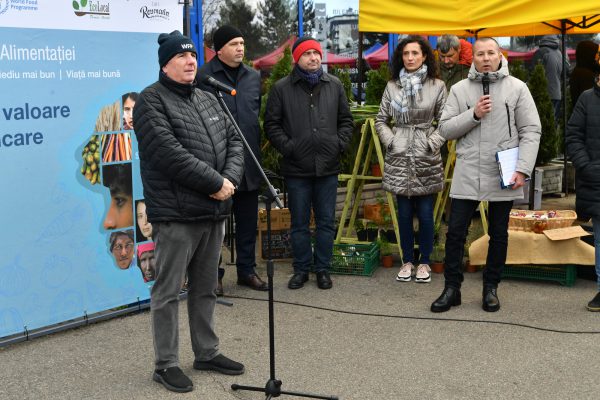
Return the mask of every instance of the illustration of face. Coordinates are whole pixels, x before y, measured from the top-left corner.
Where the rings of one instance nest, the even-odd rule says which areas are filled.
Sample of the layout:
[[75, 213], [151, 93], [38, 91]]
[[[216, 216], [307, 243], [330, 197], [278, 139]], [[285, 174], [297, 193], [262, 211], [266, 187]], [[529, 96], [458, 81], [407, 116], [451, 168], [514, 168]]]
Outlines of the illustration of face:
[[116, 190], [111, 189], [110, 192], [111, 198], [110, 205], [105, 218], [103, 225], [106, 230], [115, 229], [132, 226], [133, 224], [133, 213], [132, 211], [133, 207], [131, 194]]
[[132, 189], [131, 164], [115, 164], [103, 166], [102, 170], [103, 176], [103, 185], [109, 188], [111, 200], [103, 222], [103, 227], [108, 230], [116, 229], [133, 226], [133, 212]]
[[123, 106], [123, 129], [133, 129], [133, 122], [132, 113], [135, 102], [131, 97], [129, 97], [124, 101]]
[[115, 259], [117, 266], [121, 269], [128, 269], [133, 259], [134, 251], [134, 242], [128, 235], [124, 234], [119, 234], [112, 245], [112, 249], [111, 251]]
[[151, 281], [155, 279], [155, 264], [154, 251], [147, 251], [142, 253], [139, 257], [140, 267], [144, 277], [144, 281]]
[[146, 208], [145, 202], [139, 201], [137, 204], [137, 214], [136, 212], [137, 223], [141, 233], [147, 240], [151, 240], [152, 234], [152, 227], [151, 223], [149, 223], [147, 219]]

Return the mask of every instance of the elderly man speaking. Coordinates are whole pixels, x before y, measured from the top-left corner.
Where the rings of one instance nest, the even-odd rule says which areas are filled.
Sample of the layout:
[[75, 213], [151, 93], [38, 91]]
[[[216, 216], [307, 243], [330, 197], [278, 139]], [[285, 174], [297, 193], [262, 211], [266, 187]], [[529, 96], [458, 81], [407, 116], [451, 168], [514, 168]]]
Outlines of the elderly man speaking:
[[[480, 38], [474, 45], [474, 58], [468, 77], [452, 86], [440, 120], [440, 134], [448, 140], [456, 140], [456, 164], [450, 192], [452, 203], [445, 250], [445, 288], [440, 297], [431, 304], [431, 312], [443, 312], [462, 303], [460, 290], [463, 279], [461, 265], [468, 226], [480, 201], [489, 201], [488, 219], [490, 239], [486, 264], [483, 274], [482, 308], [489, 312], [497, 312], [501, 306], [496, 292], [506, 258], [508, 243], [508, 222], [513, 200], [524, 197], [522, 186], [533, 170], [538, 150], [541, 132], [541, 124], [534, 101], [525, 83], [509, 75], [508, 63], [501, 53], [497, 42], [491, 38]], [[508, 188], [502, 188], [496, 157], [496, 152], [518, 147], [518, 160]]]

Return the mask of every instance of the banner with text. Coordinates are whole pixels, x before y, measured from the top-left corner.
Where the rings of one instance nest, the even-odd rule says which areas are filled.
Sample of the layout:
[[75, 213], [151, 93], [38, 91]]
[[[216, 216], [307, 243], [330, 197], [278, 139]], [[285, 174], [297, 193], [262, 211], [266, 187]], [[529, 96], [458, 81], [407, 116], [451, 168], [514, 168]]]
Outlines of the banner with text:
[[148, 299], [154, 275], [154, 245], [151, 240], [152, 227], [146, 219], [133, 124], [131, 116], [139, 92], [158, 78], [157, 34], [182, 28], [183, 12], [177, 0], [88, 1], [84, 0], [0, 0], [0, 184], [3, 193], [0, 199], [2, 228], [0, 235], [0, 338], [17, 334]]

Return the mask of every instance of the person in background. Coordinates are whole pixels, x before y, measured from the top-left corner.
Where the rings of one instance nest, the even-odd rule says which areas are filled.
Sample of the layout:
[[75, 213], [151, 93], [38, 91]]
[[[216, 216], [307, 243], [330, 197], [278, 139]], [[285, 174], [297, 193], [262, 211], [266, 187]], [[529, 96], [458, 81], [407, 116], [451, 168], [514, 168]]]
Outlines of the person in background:
[[[438, 134], [437, 126], [447, 95], [445, 84], [442, 80], [436, 79], [436, 64], [433, 52], [428, 42], [420, 36], [408, 36], [400, 41], [393, 55], [392, 66], [392, 78], [385, 88], [375, 126], [383, 147], [386, 149], [383, 179], [383, 189], [396, 195], [398, 208], [398, 220], [402, 253], [402, 265], [395, 280], [406, 282], [411, 280], [414, 274], [416, 282], [431, 282], [430, 256], [433, 249], [434, 231], [433, 209], [435, 194], [443, 190], [443, 170], [440, 149], [446, 140]], [[414, 260], [414, 234], [413, 219], [416, 214], [419, 222], [419, 244], [420, 260]]]
[[245, 366], [220, 354], [214, 324], [218, 262], [225, 229], [225, 221], [231, 210], [231, 197], [241, 180], [243, 169], [243, 151], [241, 141], [219, 106], [214, 96], [196, 88], [197, 54], [193, 41], [178, 31], [158, 35], [159, 80], [142, 91], [132, 113], [139, 150], [140, 168], [148, 220], [152, 223], [155, 248], [155, 281], [151, 293], [151, 305], [155, 360], [153, 379], [172, 392], [188, 392], [193, 390], [193, 383], [179, 367], [178, 347], [179, 329], [178, 296], [187, 272], [189, 288], [187, 302], [192, 348], [194, 355], [193, 369], [210, 370], [232, 375], [242, 374]]
[[590, 40], [585, 40], [578, 43], [576, 49], [576, 64], [570, 76], [570, 91], [572, 104], [575, 105], [579, 97], [582, 92], [591, 88], [594, 86], [594, 79], [600, 72], [600, 66], [599, 61], [600, 57], [598, 44]]
[[[290, 74], [276, 82], [271, 89], [267, 102], [264, 126], [265, 132], [274, 148], [282, 154], [281, 173], [284, 177], [289, 194], [288, 201], [291, 219], [291, 237], [294, 273], [287, 284], [289, 289], [299, 289], [308, 281], [311, 265], [316, 272], [319, 289], [331, 289], [332, 283], [329, 272], [333, 250], [336, 197], [341, 155], [348, 146], [353, 132], [353, 121], [343, 86], [338, 78], [323, 71], [321, 64], [322, 52], [319, 42], [309, 37], [301, 37], [293, 44], [292, 51], [295, 66]], [[311, 236], [309, 226], [312, 208], [314, 212], [316, 227], [314, 255], [311, 246]]]
[[[259, 161], [261, 160], [259, 116], [261, 101], [261, 84], [259, 72], [243, 63], [245, 44], [242, 32], [233, 26], [223, 25], [213, 35], [215, 57], [199, 69], [196, 81], [199, 88], [214, 93], [214, 89], [202, 82], [206, 76], [210, 76], [223, 83], [236, 89], [236, 95], [224, 94], [224, 100], [254, 154]], [[233, 211], [235, 222], [235, 239], [237, 278], [237, 284], [249, 287], [255, 290], [264, 291], [268, 289], [267, 285], [256, 273], [256, 257], [255, 253], [258, 212], [258, 200], [261, 177], [259, 168], [252, 159], [248, 149], [244, 149], [244, 174], [242, 180], [233, 197]], [[225, 270], [219, 267], [217, 294], [223, 296], [222, 278]]]
[[472, 58], [471, 48], [471, 44], [464, 40], [459, 39], [456, 35], [450, 35], [447, 34], [440, 36], [437, 42], [437, 46], [440, 70], [440, 76], [446, 85], [448, 92], [452, 85], [466, 78], [469, 71]]
[[[539, 47], [536, 51], [533, 57], [532, 62], [534, 66], [538, 63], [542, 64], [544, 68], [546, 77], [548, 84], [548, 91], [554, 108], [555, 124], [559, 125], [562, 95], [561, 86], [561, 78], [563, 71], [563, 56], [559, 48], [560, 40], [558, 35], [544, 35], [539, 42]], [[568, 67], [568, 63], [565, 67]]]
[[[483, 275], [482, 309], [492, 313], [500, 309], [497, 289], [506, 259], [508, 243], [508, 229], [509, 215], [514, 199], [523, 198], [523, 185], [534, 169], [541, 135], [541, 124], [534, 101], [525, 83], [509, 75], [508, 63], [500, 51], [498, 43], [492, 38], [479, 38], [473, 46], [473, 61], [468, 78], [452, 86], [440, 120], [439, 133], [448, 140], [456, 140], [456, 163], [450, 191], [451, 209], [445, 246], [445, 287], [440, 297], [431, 304], [431, 312], [444, 312], [462, 303], [460, 290], [463, 279], [462, 266], [466, 236], [473, 215], [481, 201], [488, 201], [488, 233], [490, 238], [486, 264]], [[496, 152], [518, 147], [518, 159], [510, 188], [502, 189], [496, 157]], [[483, 95], [482, 78], [489, 77], [489, 94]]]
[[579, 219], [586, 220], [592, 219], [594, 235], [595, 257], [595, 267], [598, 285], [598, 291], [592, 300], [587, 305], [587, 310], [596, 312], [600, 311], [600, 82], [597, 76], [593, 88], [584, 91], [579, 97], [567, 125], [565, 137], [566, 145], [566, 152], [576, 169], [576, 211]]

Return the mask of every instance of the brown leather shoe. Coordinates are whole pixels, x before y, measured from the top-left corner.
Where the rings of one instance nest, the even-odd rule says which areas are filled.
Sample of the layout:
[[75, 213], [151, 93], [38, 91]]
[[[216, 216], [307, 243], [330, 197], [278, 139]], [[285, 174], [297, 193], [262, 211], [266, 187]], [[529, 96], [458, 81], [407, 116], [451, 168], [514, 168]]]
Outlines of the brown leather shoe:
[[259, 291], [268, 291], [268, 286], [266, 282], [262, 281], [260, 277], [259, 278], [257, 274], [253, 274], [246, 277], [238, 277], [237, 285], [250, 287], [251, 289]]
[[224, 294], [222, 280], [221, 278], [218, 278], [218, 282], [217, 287], [215, 290], [215, 293], [217, 297], [221, 297], [225, 295]]

